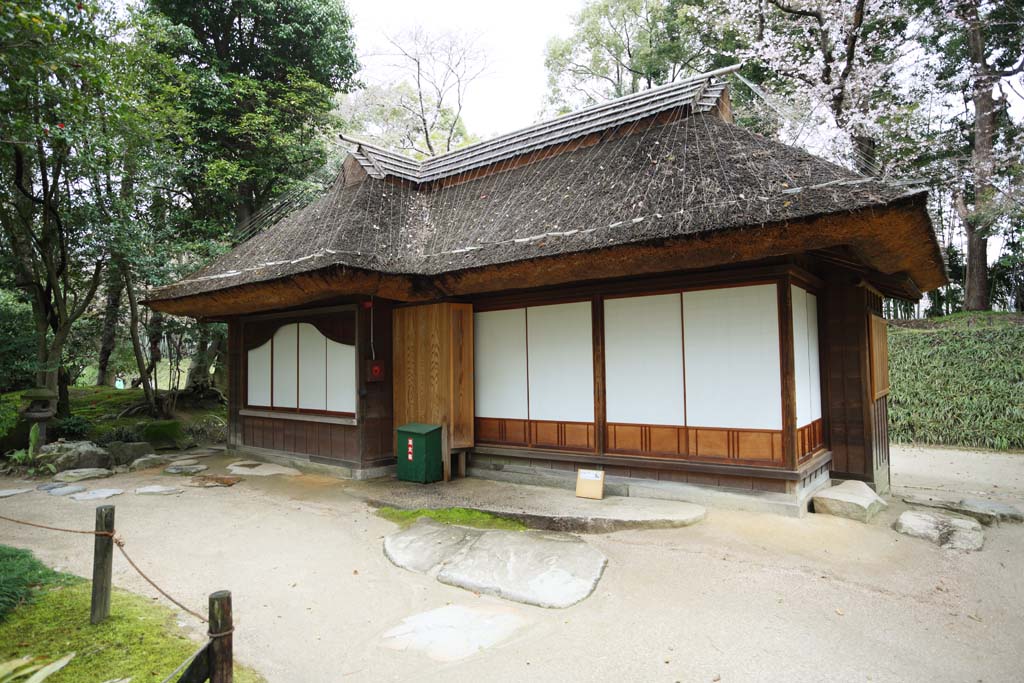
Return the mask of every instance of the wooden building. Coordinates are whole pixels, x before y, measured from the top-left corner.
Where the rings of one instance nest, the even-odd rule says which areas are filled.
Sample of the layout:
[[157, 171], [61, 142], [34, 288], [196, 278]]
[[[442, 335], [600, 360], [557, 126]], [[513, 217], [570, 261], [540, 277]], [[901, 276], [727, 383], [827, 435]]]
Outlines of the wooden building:
[[884, 492], [888, 487], [886, 326], [880, 317], [882, 296], [914, 299], [947, 281], [922, 191], [868, 178], [733, 125], [726, 85], [718, 71], [618, 99], [421, 162], [359, 141], [326, 195], [258, 234], [186, 280], [154, 291], [147, 303], [157, 310], [229, 323], [231, 446], [337, 465], [355, 477], [385, 474], [394, 463], [395, 426], [412, 421], [444, 424], [451, 449], [468, 449], [473, 472], [567, 472], [583, 466], [603, 468], [612, 476], [778, 494], [798, 505], [831, 477], [862, 479]]

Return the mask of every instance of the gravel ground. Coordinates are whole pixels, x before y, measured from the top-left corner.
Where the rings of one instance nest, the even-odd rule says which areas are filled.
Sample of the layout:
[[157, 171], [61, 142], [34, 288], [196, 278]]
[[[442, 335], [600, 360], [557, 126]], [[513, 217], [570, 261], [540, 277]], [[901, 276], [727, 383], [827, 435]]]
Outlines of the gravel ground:
[[[802, 519], [709, 509], [706, 521], [681, 529], [630, 531], [585, 537], [610, 559], [603, 578], [592, 597], [567, 610], [546, 610], [478, 596], [394, 567], [382, 556], [381, 538], [396, 528], [346, 491], [361, 485], [318, 476], [248, 478], [233, 488], [189, 489], [179, 496], [136, 496], [134, 487], [185, 481], [152, 470], [95, 482], [94, 488], [120, 487], [127, 492], [109, 501], [117, 506], [117, 527], [134, 559], [164, 587], [190, 605], [205, 609], [207, 593], [224, 588], [234, 591], [236, 657], [260, 670], [273, 683], [403, 680], [430, 681], [522, 680], [767, 681], [1019, 681], [1024, 667], [1024, 525], [1008, 525], [988, 531], [983, 552], [960, 554], [894, 533], [889, 527], [905, 506], [896, 499], [870, 526], [814, 514]], [[897, 493], [931, 491], [983, 494], [1024, 506], [1024, 454], [893, 447], [893, 479]], [[513, 610], [520, 625], [506, 640], [462, 660], [437, 662], [419, 652], [388, 649], [383, 634], [414, 615], [448, 605]], [[30, 548], [47, 564], [83, 575], [90, 573], [92, 539], [0, 523], [0, 543]], [[0, 501], [0, 514], [78, 528], [91, 528], [95, 503], [73, 501], [33, 491]], [[115, 584], [146, 595], [157, 596], [120, 558], [115, 558]], [[228, 457], [205, 458], [211, 473], [222, 472]], [[180, 620], [199, 635], [203, 630], [184, 614]], [[0, 478], [0, 488], [20, 488], [17, 481]]]

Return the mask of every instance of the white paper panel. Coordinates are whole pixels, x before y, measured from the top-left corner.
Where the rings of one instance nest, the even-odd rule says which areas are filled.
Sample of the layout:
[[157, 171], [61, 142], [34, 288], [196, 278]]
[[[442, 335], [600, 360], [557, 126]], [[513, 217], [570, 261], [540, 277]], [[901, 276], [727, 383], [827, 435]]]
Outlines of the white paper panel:
[[521, 308], [508, 310], [474, 313], [474, 368], [475, 414], [480, 417], [519, 419], [528, 419], [526, 330], [526, 309]]
[[781, 396], [777, 288], [772, 284], [686, 292], [683, 296], [687, 424], [692, 426], [781, 430]]
[[298, 329], [299, 376], [298, 385], [299, 407], [303, 409], [326, 410], [326, 381], [327, 377], [326, 360], [326, 338], [315, 326], [308, 323], [299, 323]]
[[810, 372], [808, 362], [809, 355], [808, 348], [807, 295], [805, 290], [795, 285], [791, 285], [792, 304], [793, 312], [792, 317], [794, 348], [794, 365], [797, 419], [797, 427], [808, 425], [812, 421], [810, 408], [811, 404]]
[[820, 361], [818, 339], [818, 322], [817, 299], [815, 295], [808, 293], [806, 297], [807, 304], [808, 360], [810, 391], [810, 417], [812, 421], [822, 418], [821, 401]]
[[357, 397], [356, 372], [356, 354], [354, 345], [343, 344], [327, 339], [326, 344], [326, 409], [334, 412], [355, 413]]
[[607, 421], [612, 422], [684, 426], [681, 302], [679, 293], [653, 296], [607, 299], [604, 305]]
[[247, 405], [254, 406], [271, 406], [271, 341], [269, 340], [262, 345], [247, 352]]
[[580, 302], [527, 308], [529, 399], [529, 417], [534, 420], [594, 422], [594, 407], [591, 302]]
[[276, 331], [273, 338], [273, 407], [296, 408], [297, 383], [296, 379], [297, 369], [297, 323], [283, 326]]

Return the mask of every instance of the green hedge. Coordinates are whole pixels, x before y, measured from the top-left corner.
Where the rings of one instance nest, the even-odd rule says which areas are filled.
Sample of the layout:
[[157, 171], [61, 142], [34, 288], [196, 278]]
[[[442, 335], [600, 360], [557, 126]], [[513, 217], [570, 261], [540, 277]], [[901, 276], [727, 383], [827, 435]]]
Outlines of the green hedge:
[[919, 322], [911, 326], [889, 326], [891, 391], [889, 399], [890, 436], [893, 441], [1002, 449], [1024, 449], [1024, 320], [1019, 316], [1003, 314], [961, 314], [943, 319]]

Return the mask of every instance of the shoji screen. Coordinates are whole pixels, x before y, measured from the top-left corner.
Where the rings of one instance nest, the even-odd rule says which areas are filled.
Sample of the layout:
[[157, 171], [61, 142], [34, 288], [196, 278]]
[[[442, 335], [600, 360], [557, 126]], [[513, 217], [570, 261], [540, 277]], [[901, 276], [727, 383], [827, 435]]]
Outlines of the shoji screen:
[[326, 409], [331, 412], [356, 413], [357, 386], [356, 381], [356, 354], [354, 345], [339, 343], [326, 338], [325, 342], [326, 360]]
[[797, 426], [801, 427], [821, 418], [821, 392], [818, 340], [817, 305], [816, 296], [793, 284], [792, 289], [795, 385], [796, 389]]
[[475, 313], [474, 318], [474, 370], [475, 414], [479, 417], [517, 419], [526, 420], [528, 415], [527, 359], [526, 309], [516, 309]]
[[781, 430], [781, 393], [777, 287], [772, 284], [692, 291], [683, 293], [683, 318], [686, 385], [687, 426], [772, 430]]
[[272, 368], [273, 386], [273, 407], [293, 408], [297, 407], [297, 373], [298, 369], [297, 324], [289, 324], [282, 327], [275, 332], [273, 339], [273, 364]]
[[684, 426], [683, 351], [680, 293], [662, 295], [607, 299], [604, 303], [606, 391], [606, 409], [608, 423]]
[[269, 340], [260, 346], [248, 351], [246, 365], [247, 405], [271, 407], [271, 341]]
[[531, 420], [570, 422], [594, 422], [593, 341], [591, 319], [591, 302], [583, 302], [533, 307], [527, 308], [527, 331], [529, 398], [529, 416]]
[[314, 325], [301, 322], [298, 326], [298, 394], [299, 408], [303, 409], [326, 410], [327, 385], [326, 338]]

